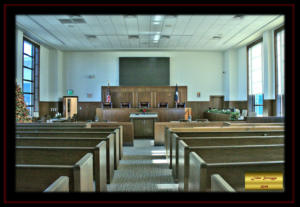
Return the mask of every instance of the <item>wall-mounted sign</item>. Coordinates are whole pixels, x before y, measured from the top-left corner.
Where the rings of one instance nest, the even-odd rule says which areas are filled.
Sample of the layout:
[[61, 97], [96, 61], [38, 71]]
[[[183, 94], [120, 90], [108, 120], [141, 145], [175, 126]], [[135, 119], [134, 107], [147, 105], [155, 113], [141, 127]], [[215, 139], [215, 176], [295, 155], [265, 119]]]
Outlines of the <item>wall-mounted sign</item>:
[[73, 95], [73, 90], [72, 89], [68, 89], [67, 92], [68, 95]]

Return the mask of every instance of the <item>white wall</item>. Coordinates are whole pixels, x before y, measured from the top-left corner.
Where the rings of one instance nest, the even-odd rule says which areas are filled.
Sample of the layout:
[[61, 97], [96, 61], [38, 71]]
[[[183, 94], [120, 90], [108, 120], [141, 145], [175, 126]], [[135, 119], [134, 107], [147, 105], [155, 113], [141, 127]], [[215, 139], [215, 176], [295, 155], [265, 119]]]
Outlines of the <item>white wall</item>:
[[16, 80], [20, 87], [22, 88], [22, 63], [23, 45], [23, 32], [17, 29], [16, 30], [16, 52], [15, 56], [16, 60]]
[[247, 100], [247, 66], [246, 47], [240, 47], [242, 48], [232, 49], [228, 50], [223, 53], [224, 57], [224, 71], [223, 78], [224, 96], [225, 94], [224, 100], [229, 101], [238, 101]]
[[[223, 69], [225, 73], [223, 76], [223, 83], [225, 98], [225, 100], [235, 101], [236, 100], [247, 100], [247, 47], [245, 46], [240, 48], [227, 50], [223, 53], [224, 59], [224, 67]], [[263, 58], [264, 94], [264, 99], [275, 99], [275, 73], [274, 38], [274, 30], [270, 30], [263, 33]]]
[[[63, 89], [63, 52], [52, 48], [47, 47], [43, 45], [39, 44], [40, 46], [40, 101], [58, 101], [62, 97]], [[18, 84], [22, 87], [22, 65], [23, 57], [22, 59], [23, 51], [23, 39], [24, 33], [20, 30], [16, 28], [16, 79]], [[38, 43], [34, 41], [34, 39], [33, 42]]]
[[[74, 89], [74, 95], [79, 96], [79, 101], [91, 101], [97, 102], [101, 100], [101, 86], [105, 85], [106, 87], [108, 80], [112, 86], [119, 86], [119, 57], [170, 57], [170, 85], [188, 85], [188, 101], [209, 101], [209, 95], [224, 95], [222, 80], [223, 60], [222, 52], [183, 52], [165, 51], [161, 52], [143, 51], [120, 51], [118, 52], [64, 52], [64, 61], [63, 65], [64, 71], [63, 75], [65, 82], [63, 86], [63, 95], [66, 95], [67, 89]], [[88, 75], [95, 75], [95, 79], [89, 79]], [[92, 93], [92, 97], [88, 98], [86, 93]], [[201, 93], [200, 99], [196, 96], [197, 92]]]
[[264, 60], [263, 64], [264, 68], [264, 99], [275, 99], [275, 70], [274, 41], [274, 31], [267, 31], [263, 33], [263, 54]]
[[63, 52], [60, 51], [55, 49], [47, 48], [43, 46], [40, 46], [40, 101], [58, 101], [62, 98], [63, 94]]

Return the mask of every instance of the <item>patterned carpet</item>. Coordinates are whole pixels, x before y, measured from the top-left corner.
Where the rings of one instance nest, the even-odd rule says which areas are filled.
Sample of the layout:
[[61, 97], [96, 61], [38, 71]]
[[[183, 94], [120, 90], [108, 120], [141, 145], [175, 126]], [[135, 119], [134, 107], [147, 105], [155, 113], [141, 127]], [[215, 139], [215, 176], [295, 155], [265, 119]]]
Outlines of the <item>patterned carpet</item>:
[[144, 140], [134, 140], [134, 147], [124, 147], [124, 156], [119, 165], [118, 170], [116, 170], [111, 184], [108, 185], [108, 192], [147, 192], [178, 191], [178, 184], [174, 183], [172, 175], [165, 158], [165, 151], [163, 146], [154, 146], [154, 141], [152, 140], [142, 139]]

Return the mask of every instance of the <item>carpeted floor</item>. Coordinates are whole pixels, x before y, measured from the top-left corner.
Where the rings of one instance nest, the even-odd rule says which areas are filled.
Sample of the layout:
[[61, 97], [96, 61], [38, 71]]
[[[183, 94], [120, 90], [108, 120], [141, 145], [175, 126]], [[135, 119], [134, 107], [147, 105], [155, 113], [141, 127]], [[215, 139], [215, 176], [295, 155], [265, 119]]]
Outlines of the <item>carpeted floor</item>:
[[108, 185], [108, 192], [150, 192], [173, 191], [178, 191], [178, 184], [174, 183], [172, 175], [167, 163], [165, 156], [165, 150], [163, 146], [154, 146], [154, 140], [144, 139], [142, 140], [134, 140], [134, 147], [124, 147], [124, 156], [119, 165], [118, 170], [116, 170], [111, 184]]

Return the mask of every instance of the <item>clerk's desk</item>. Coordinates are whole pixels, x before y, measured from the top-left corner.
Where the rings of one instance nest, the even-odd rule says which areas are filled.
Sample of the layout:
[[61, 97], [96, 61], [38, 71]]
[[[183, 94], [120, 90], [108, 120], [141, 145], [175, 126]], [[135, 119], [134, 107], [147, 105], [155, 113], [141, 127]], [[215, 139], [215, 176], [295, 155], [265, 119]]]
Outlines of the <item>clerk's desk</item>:
[[154, 138], [154, 124], [158, 119], [158, 114], [156, 113], [131, 113], [129, 117], [131, 122], [133, 122], [134, 132], [134, 138]]
[[[141, 109], [137, 108], [110, 108], [108, 109], [96, 108], [96, 115], [99, 121], [118, 122], [129, 122], [130, 120], [129, 116], [133, 113], [137, 113]], [[163, 122], [178, 121], [184, 119], [188, 119], [188, 114], [190, 113], [191, 115], [191, 108], [149, 108], [149, 112], [152, 113], [157, 113], [158, 115], [158, 120], [159, 122]]]

